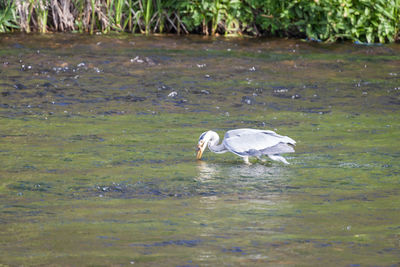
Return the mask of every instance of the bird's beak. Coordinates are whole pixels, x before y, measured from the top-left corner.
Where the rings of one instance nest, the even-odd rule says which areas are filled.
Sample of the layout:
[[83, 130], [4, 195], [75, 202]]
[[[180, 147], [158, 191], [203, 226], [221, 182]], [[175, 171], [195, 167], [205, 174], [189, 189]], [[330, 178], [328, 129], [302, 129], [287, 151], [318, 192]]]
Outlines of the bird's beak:
[[199, 143], [199, 145], [198, 145], [196, 150], [197, 152], [196, 158], [199, 160], [200, 160], [204, 151], [206, 146], [205, 143]]

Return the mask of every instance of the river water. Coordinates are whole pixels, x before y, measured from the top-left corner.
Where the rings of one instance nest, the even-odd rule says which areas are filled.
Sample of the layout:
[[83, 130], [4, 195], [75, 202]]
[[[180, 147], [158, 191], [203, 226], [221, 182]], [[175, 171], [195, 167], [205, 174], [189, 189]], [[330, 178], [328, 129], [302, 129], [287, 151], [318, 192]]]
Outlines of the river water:
[[[217, 266], [396, 266], [400, 265], [400, 45], [365, 46], [348, 43], [336, 44], [311, 43], [298, 40], [205, 38], [197, 36], [154, 36], [148, 37], [127, 35], [91, 36], [68, 34], [28, 35], [1, 35], [0, 49], [0, 264], [14, 266]], [[234, 128], [272, 129], [297, 141], [296, 153], [286, 155], [289, 165], [268, 161], [264, 163], [253, 159], [250, 167], [234, 154], [215, 154], [206, 151], [202, 161], [195, 161], [195, 150], [199, 134], [212, 128], [222, 136], [225, 131]]]

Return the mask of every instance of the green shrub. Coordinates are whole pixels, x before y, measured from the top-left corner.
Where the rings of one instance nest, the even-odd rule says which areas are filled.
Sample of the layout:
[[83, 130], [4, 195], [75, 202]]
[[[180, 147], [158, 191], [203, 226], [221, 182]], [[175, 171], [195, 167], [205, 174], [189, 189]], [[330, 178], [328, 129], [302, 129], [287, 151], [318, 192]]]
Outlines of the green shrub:
[[27, 32], [34, 31], [46, 32], [47, 30], [56, 31], [102, 32], [119, 31], [139, 32], [147, 34], [156, 32], [195, 33], [201, 33], [207, 35], [223, 34], [228, 35], [238, 35], [245, 34], [259, 36], [279, 36], [298, 37], [330, 42], [342, 39], [371, 43], [376, 42], [393, 42], [399, 39], [400, 7], [400, 0], [243, 0], [71, 0], [67, 2], [63, 0], [0, 0], [0, 32], [5, 32], [17, 28]]
[[12, 0], [8, 0], [6, 1], [0, 2], [0, 32], [2, 33], [11, 31], [13, 29], [18, 29], [16, 12], [15, 8], [14, 3]]
[[396, 0], [316, 0], [312, 1], [308, 0], [296, 0], [291, 2], [281, 15], [284, 25], [294, 24], [302, 32], [309, 38], [332, 41], [339, 39], [350, 39], [355, 41], [368, 42], [383, 42], [387, 41], [394, 42], [398, 33], [399, 19], [399, 15], [398, 10], [400, 1]]

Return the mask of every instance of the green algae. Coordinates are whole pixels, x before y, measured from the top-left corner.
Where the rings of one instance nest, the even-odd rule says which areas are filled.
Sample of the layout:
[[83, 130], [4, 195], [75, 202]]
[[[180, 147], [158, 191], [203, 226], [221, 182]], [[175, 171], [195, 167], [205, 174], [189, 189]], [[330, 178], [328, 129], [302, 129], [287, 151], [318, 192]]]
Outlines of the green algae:
[[[389, 266], [399, 264], [400, 211], [399, 146], [396, 141], [400, 131], [397, 57], [392, 55], [399, 47], [359, 47], [349, 44], [329, 46], [283, 41], [260, 42], [256, 41], [128, 37], [115, 41], [107, 37], [72, 38], [67, 42], [64, 35], [55, 35], [53, 47], [45, 47], [46, 37], [33, 35], [30, 42], [23, 36], [7, 36], [0, 47], [2, 62], [0, 84], [0, 225], [0, 264], [15, 266], [62, 265], [165, 265], [259, 265], [283, 266], [336, 265]], [[236, 155], [205, 152], [203, 161], [195, 161], [195, 148], [199, 134], [211, 128], [221, 135], [231, 128], [261, 128], [274, 130], [297, 140], [296, 153], [286, 156], [291, 165], [284, 166], [274, 162], [263, 163], [253, 160], [253, 166], [245, 166]], [[13, 47], [14, 43], [25, 43], [23, 48]], [[143, 62], [131, 62], [137, 55]], [[22, 69], [22, 64], [33, 68]], [[167, 97], [175, 91], [176, 97]]]

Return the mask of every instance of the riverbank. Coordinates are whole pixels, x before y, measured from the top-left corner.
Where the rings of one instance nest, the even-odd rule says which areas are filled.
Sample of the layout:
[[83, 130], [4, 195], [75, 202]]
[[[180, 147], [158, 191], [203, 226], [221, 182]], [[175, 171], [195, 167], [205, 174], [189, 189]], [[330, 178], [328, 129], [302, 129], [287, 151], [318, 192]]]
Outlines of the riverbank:
[[32, 0], [26, 1], [0, 0], [0, 32], [20, 31], [27, 32], [75, 32], [95, 34], [95, 33], [126, 32], [147, 34], [156, 33], [195, 34], [212, 35], [231, 35], [270, 36], [304, 38], [317, 41], [334, 42], [338, 40], [349, 40], [365, 43], [377, 43], [394, 42], [399, 40], [400, 18], [400, 0], [349, 1], [345, 0], [324, 0], [306, 1], [292, 0], [288, 1], [270, 0], [266, 1], [250, 0], [236, 1], [221, 0], [181, 1], [141, 0], [137, 1], [115, 0], [92, 0], [88, 1], [76, 0]]

